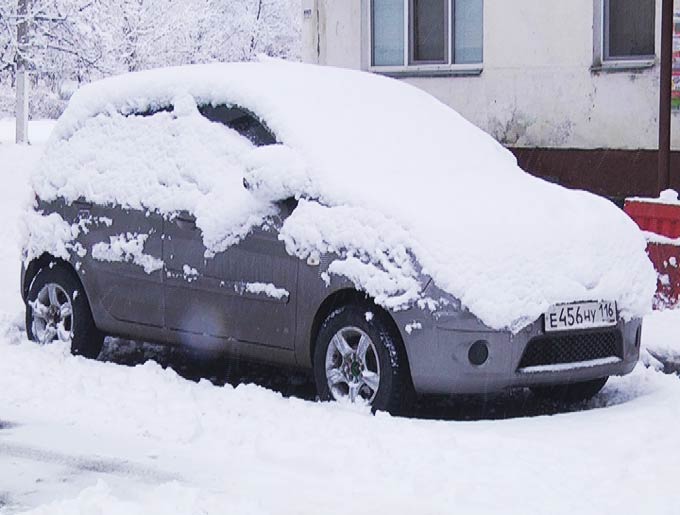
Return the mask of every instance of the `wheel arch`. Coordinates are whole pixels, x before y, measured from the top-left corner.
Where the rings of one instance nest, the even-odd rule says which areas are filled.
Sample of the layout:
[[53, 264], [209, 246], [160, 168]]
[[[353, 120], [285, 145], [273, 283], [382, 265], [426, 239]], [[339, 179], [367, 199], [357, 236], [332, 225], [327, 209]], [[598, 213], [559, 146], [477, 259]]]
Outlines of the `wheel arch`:
[[23, 300], [26, 301], [30, 287], [34, 279], [40, 270], [52, 266], [58, 266], [68, 270], [84, 289], [84, 285], [83, 284], [71, 263], [61, 258], [52, 255], [48, 253], [43, 253], [42, 255], [34, 259], [28, 263], [23, 274], [21, 286], [21, 292]]
[[334, 292], [327, 296], [319, 306], [314, 316], [310, 329], [308, 337], [308, 359], [312, 364], [314, 355], [317, 337], [324, 320], [335, 310], [350, 304], [355, 304], [364, 305], [366, 309], [374, 312], [385, 322], [396, 341], [401, 347], [406, 364], [409, 369], [409, 378], [410, 376], [410, 367], [408, 363], [408, 357], [402, 336], [394, 319], [388, 311], [376, 303], [373, 298], [362, 292], [352, 288], [344, 288]]

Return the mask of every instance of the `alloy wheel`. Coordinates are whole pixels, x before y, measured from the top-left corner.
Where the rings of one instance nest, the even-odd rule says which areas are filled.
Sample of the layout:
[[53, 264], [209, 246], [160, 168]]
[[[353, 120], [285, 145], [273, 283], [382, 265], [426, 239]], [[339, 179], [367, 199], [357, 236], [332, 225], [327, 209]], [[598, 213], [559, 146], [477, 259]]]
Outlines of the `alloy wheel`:
[[370, 404], [374, 399], [379, 389], [380, 377], [380, 365], [376, 348], [373, 342], [366, 332], [356, 327], [344, 327], [333, 336], [328, 346], [325, 363], [326, 376], [329, 389], [334, 400], [348, 400], [352, 402], [362, 401]]
[[38, 342], [42, 344], [48, 344], [57, 339], [60, 341], [70, 343], [73, 335], [73, 308], [71, 300], [63, 287], [55, 283], [47, 283], [40, 290], [35, 300], [30, 302], [32, 314], [32, 332]]

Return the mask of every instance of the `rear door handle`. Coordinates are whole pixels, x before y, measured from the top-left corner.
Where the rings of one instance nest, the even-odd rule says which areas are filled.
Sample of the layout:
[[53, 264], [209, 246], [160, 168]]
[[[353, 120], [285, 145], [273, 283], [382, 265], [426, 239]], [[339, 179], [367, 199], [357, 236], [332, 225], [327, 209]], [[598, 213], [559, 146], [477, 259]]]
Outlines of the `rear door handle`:
[[81, 199], [79, 199], [75, 201], [74, 200], [73, 204], [78, 210], [78, 215], [80, 216], [89, 215], [92, 207], [92, 203]]

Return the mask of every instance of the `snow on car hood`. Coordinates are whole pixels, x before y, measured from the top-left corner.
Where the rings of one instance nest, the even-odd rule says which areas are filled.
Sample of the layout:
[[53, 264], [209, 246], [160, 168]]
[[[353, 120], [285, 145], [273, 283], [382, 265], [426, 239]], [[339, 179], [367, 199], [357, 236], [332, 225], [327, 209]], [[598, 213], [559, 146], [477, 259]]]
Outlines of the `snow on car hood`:
[[[294, 195], [303, 200], [280, 231], [289, 251], [302, 257], [315, 253], [336, 252], [339, 256], [327, 273], [346, 276], [385, 306], [396, 309], [422, 299], [422, 273], [430, 276], [438, 287], [453, 296], [491, 328], [518, 331], [556, 303], [580, 300], [614, 299], [625, 318], [640, 317], [650, 308], [656, 280], [641, 233], [627, 216], [608, 201], [582, 191], [570, 191], [523, 173], [512, 154], [495, 140], [431, 96], [402, 82], [367, 73], [271, 60], [255, 63], [214, 64], [154, 70], [118, 76], [85, 86], [75, 94], [55, 130], [34, 185], [41, 198], [86, 196], [94, 200], [152, 209], [167, 213], [180, 209], [193, 209], [209, 250], [219, 253], [271, 213], [271, 201]], [[255, 148], [230, 130], [201, 119], [191, 103], [236, 104], [263, 119], [282, 145]], [[147, 149], [162, 148], [144, 160], [145, 179], [135, 170], [135, 140], [141, 138]], [[120, 115], [176, 104], [176, 112], [144, 117]], [[103, 179], [103, 170], [120, 174], [119, 185]], [[252, 186], [249, 191], [240, 186], [244, 175]]]

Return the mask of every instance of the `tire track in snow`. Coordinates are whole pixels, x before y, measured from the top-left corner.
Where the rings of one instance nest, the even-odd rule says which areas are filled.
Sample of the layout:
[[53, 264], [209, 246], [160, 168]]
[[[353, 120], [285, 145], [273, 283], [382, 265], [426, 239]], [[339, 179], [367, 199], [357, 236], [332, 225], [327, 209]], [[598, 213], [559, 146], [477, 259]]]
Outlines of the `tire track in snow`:
[[11, 422], [5, 421], [0, 419], [0, 430], [6, 429], [10, 429], [16, 426], [15, 425], [15, 424]]
[[[182, 480], [180, 476], [129, 462], [130, 461], [95, 456], [91, 457], [66, 454], [23, 445], [0, 443], [0, 457], [8, 457], [66, 466], [76, 470], [88, 473], [100, 473], [131, 477], [155, 483]], [[0, 506], [2, 506], [2, 493], [0, 493]]]

